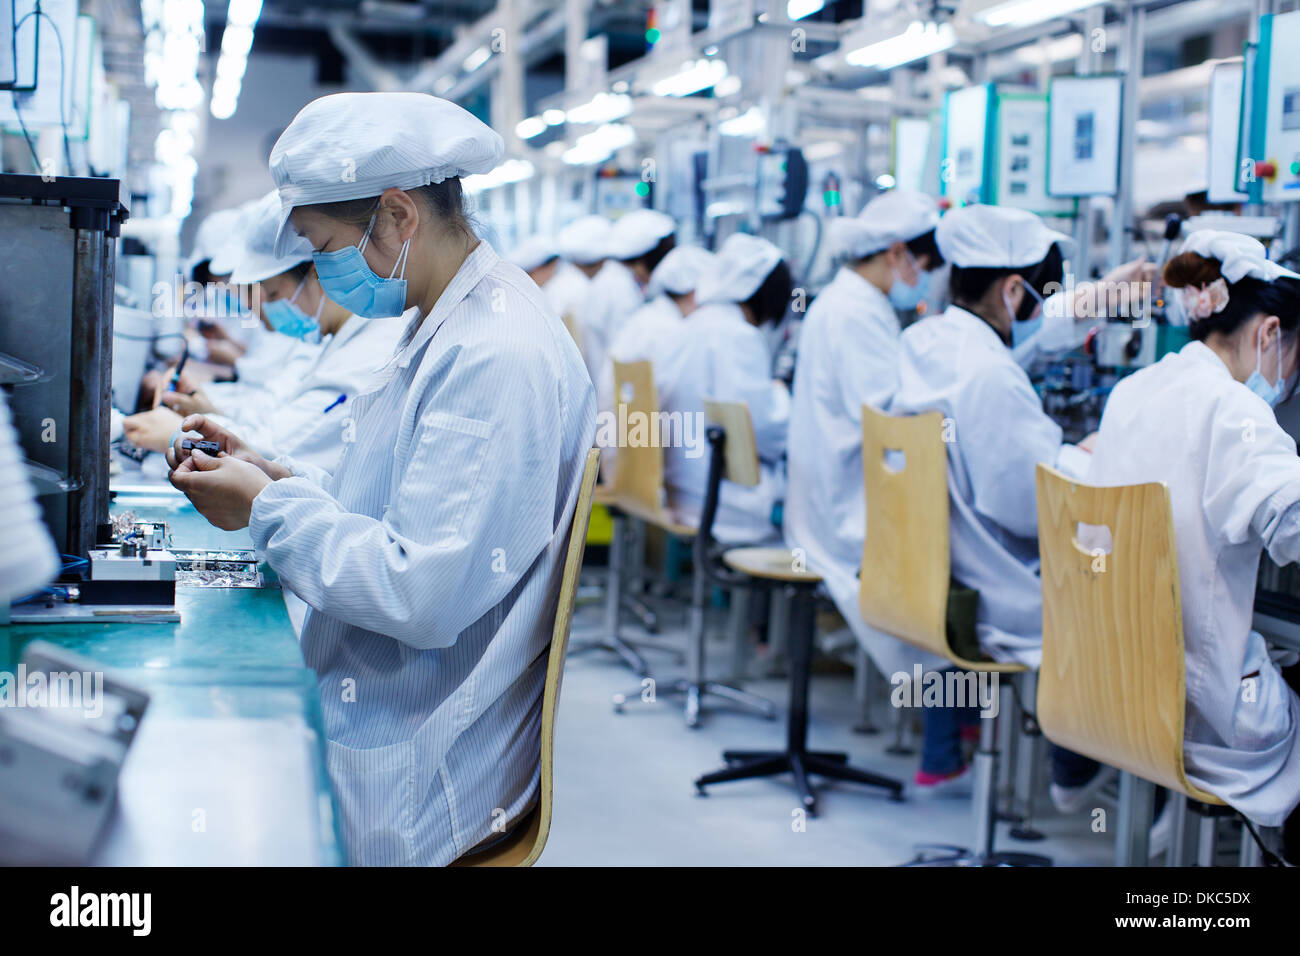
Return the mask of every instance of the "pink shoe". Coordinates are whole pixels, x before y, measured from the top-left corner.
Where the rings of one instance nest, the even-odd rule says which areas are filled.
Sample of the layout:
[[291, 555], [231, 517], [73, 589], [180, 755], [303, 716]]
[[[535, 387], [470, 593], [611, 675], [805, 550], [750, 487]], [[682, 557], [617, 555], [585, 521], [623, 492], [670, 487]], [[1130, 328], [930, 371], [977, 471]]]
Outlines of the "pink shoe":
[[925, 796], [954, 795], [970, 794], [969, 763], [956, 771], [945, 774], [937, 774], [918, 769], [913, 781], [917, 794]]

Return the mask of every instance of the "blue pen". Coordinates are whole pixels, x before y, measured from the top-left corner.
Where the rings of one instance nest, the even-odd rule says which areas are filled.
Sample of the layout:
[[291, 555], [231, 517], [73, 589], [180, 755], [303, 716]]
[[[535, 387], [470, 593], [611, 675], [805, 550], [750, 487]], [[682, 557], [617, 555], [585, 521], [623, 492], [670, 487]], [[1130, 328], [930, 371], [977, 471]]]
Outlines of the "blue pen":
[[324, 409], [324, 413], [328, 413], [334, 408], [342, 404], [346, 401], [347, 397], [346, 393], [342, 394], [334, 401]]

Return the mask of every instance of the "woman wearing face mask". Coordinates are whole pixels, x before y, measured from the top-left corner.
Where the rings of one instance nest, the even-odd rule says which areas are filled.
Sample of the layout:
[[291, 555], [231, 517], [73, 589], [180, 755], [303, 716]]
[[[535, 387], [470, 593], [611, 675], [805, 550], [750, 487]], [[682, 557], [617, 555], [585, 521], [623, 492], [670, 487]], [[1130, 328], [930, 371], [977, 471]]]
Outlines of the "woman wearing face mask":
[[278, 196], [274, 191], [263, 198], [250, 217], [242, 249], [231, 277], [236, 284], [259, 288], [254, 298], [274, 336], [295, 338], [309, 345], [310, 365], [289, 367], [265, 390], [225, 393], [218, 389], [211, 398], [203, 391], [163, 393], [162, 403], [172, 410], [165, 428], [147, 446], [163, 452], [186, 415], [204, 413], [212, 423], [240, 437], [244, 444], [264, 456], [290, 455], [299, 461], [330, 471], [336, 465], [355, 425], [348, 403], [377, 384], [379, 370], [391, 356], [406, 324], [399, 315], [365, 320], [324, 296], [312, 263], [310, 246], [298, 236], [283, 255], [275, 255], [273, 248], [282, 218]]
[[800, 335], [789, 428], [788, 477], [783, 526], [787, 545], [804, 550], [811, 568], [822, 574], [838, 608], [884, 675], [907, 671], [918, 658], [931, 668], [946, 663], [867, 627], [858, 610], [858, 569], [861, 561], [865, 521], [862, 457], [862, 405], [885, 409], [897, 386], [900, 325], [897, 312], [914, 309], [928, 295], [930, 273], [944, 264], [934, 238], [940, 215], [932, 197], [897, 189], [870, 200], [857, 218], [833, 220], [829, 237], [833, 252], [846, 260], [831, 283], [816, 298], [807, 312]]
[[268, 463], [200, 415], [185, 424], [224, 446], [222, 457], [188, 456], [175, 446], [173, 482], [219, 527], [249, 527], [254, 542], [284, 582], [310, 605], [300, 638], [305, 658], [318, 675], [333, 780], [349, 859], [354, 864], [445, 864], [510, 828], [537, 800], [542, 689], [566, 541], [595, 424], [594, 390], [572, 338], [533, 282], [474, 235], [462, 209], [460, 177], [491, 171], [504, 154], [500, 136], [449, 101], [418, 93], [345, 93], [317, 99], [297, 115], [271, 152], [271, 168], [285, 211], [281, 244], [300, 234], [310, 241], [320, 282], [328, 296], [363, 319], [416, 310], [376, 389], [348, 400], [356, 431], [332, 475], [286, 457]]
[[695, 296], [698, 308], [670, 334], [658, 355], [662, 360], [655, 374], [662, 410], [681, 419], [690, 443], [678, 440], [665, 449], [665, 482], [669, 503], [681, 523], [697, 524], [705, 497], [709, 459], [704, 429], [693, 424], [704, 420], [704, 398], [748, 404], [762, 470], [760, 483], [751, 489], [723, 481], [713, 534], [722, 542], [753, 542], [767, 540], [776, 534], [771, 513], [785, 486], [780, 462], [785, 450], [790, 405], [788, 388], [772, 376], [773, 357], [760, 327], [781, 320], [789, 306], [792, 287], [790, 271], [776, 245], [754, 236], [735, 233], [724, 242], [710, 272], [701, 277]]
[[1189, 778], [1262, 826], [1280, 826], [1287, 817], [1286, 855], [1300, 865], [1300, 819], [1294, 810], [1300, 798], [1300, 703], [1294, 690], [1297, 674], [1281, 670], [1252, 624], [1257, 569], [1263, 548], [1280, 565], [1300, 559], [1300, 464], [1294, 440], [1277, 425], [1272, 408], [1295, 382], [1300, 321], [1300, 276], [1267, 260], [1264, 248], [1253, 238], [1216, 231], [1194, 232], [1164, 270], [1164, 280], [1189, 317], [1191, 344], [1119, 382], [1107, 402], [1087, 480], [1092, 484], [1113, 485], [1161, 481], [1169, 486], [1178, 555], [1186, 661], [1187, 715], [1183, 748]]

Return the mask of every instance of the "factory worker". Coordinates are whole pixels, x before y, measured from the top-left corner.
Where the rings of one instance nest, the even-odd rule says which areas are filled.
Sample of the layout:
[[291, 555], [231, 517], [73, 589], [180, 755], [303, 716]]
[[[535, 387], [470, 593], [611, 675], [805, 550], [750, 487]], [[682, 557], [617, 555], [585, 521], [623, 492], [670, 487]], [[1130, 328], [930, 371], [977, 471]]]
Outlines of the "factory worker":
[[[669, 342], [678, 327], [696, 308], [695, 291], [702, 276], [714, 266], [715, 255], [699, 246], [680, 246], [671, 250], [651, 273], [646, 289], [647, 301], [629, 317], [611, 344], [609, 351], [610, 359], [622, 362], [649, 360], [657, 367], [665, 343]], [[598, 407], [603, 410], [613, 408], [613, 363], [608, 361], [598, 384]]]
[[920, 193], [894, 189], [869, 201], [857, 218], [833, 220], [829, 235], [833, 256], [845, 261], [830, 284], [815, 298], [803, 321], [793, 388], [783, 528], [787, 545], [805, 553], [809, 567], [822, 575], [836, 606], [882, 673], [909, 672], [918, 659], [929, 669], [945, 663], [867, 626], [858, 609], [858, 571], [862, 556], [865, 519], [862, 455], [862, 405], [885, 410], [897, 386], [900, 326], [897, 312], [913, 310], [930, 295], [930, 275], [944, 263], [933, 236], [940, 217], [934, 199]]
[[[313, 264], [311, 245], [295, 234], [284, 255], [274, 255], [273, 248], [282, 218], [279, 197], [273, 192], [251, 228], [243, 255], [231, 274], [235, 283], [257, 288], [262, 314], [278, 336], [320, 344], [309, 367], [286, 374], [289, 381], [274, 388], [275, 401], [256, 393], [217, 404], [202, 390], [192, 395], [179, 391], [165, 394], [162, 403], [180, 415], [204, 413], [212, 422], [241, 438], [245, 444], [264, 456], [291, 455], [297, 462], [333, 471], [356, 426], [349, 404], [378, 384], [379, 372], [394, 352], [406, 324], [402, 316], [366, 318], [356, 316], [324, 295]], [[162, 451], [181, 422], [177, 415], [162, 438]], [[153, 447], [133, 439], [138, 447]]]
[[1194, 232], [1162, 272], [1171, 296], [1178, 296], [1190, 322], [1190, 344], [1118, 382], [1106, 405], [1086, 481], [1099, 486], [1163, 481], [1169, 487], [1178, 560], [1186, 666], [1185, 764], [1188, 778], [1260, 825], [1279, 826], [1291, 815], [1286, 834], [1289, 860], [1300, 864], [1300, 703], [1252, 622], [1258, 564], [1263, 549], [1282, 566], [1300, 560], [1300, 464], [1294, 440], [1278, 426], [1272, 409], [1295, 385], [1300, 321], [1300, 276], [1267, 260], [1261, 243], [1243, 235], [1207, 230]]
[[[1010, 208], [976, 205], [949, 211], [935, 229], [939, 252], [950, 265], [950, 305], [944, 313], [921, 319], [901, 334], [898, 387], [889, 405], [891, 414], [918, 414], [937, 410], [945, 417], [950, 505], [951, 577], [979, 594], [976, 628], [980, 650], [991, 659], [1037, 667], [1041, 658], [1042, 619], [1034, 468], [1041, 461], [1078, 476], [1087, 469], [1087, 451], [1063, 443], [1061, 428], [1044, 412], [1040, 399], [1011, 352], [1013, 323], [1032, 320], [1040, 312], [1044, 291], [1063, 280], [1063, 258], [1072, 246], [1070, 239], [1045, 227], [1035, 215]], [[922, 763], [915, 780], [919, 789], [947, 787], [963, 775], [961, 727], [972, 715], [956, 708], [926, 708]]]
[[559, 254], [555, 239], [548, 236], [533, 236], [523, 241], [506, 257], [508, 261], [522, 269], [543, 290], [555, 275], [559, 261]]
[[[417, 309], [376, 389], [349, 402], [356, 432], [332, 475], [287, 457], [268, 462], [200, 415], [185, 426], [223, 445], [218, 458], [171, 448], [172, 482], [219, 528], [249, 527], [253, 541], [283, 582], [310, 605], [300, 638], [305, 660], [318, 674], [331, 774], [348, 858], [354, 864], [444, 864], [513, 828], [537, 800], [542, 691], [567, 538], [595, 425], [594, 391], [576, 346], [533, 282], [476, 238], [463, 213], [460, 177], [491, 171], [504, 155], [501, 137], [454, 103], [425, 94], [375, 92], [328, 95], [304, 107], [277, 141], [269, 164], [286, 212], [276, 252], [282, 254], [299, 233], [311, 243], [317, 277], [327, 296], [363, 320]], [[342, 181], [337, 172], [350, 163], [357, 175]]]
[[543, 288], [547, 298], [581, 347], [583, 339], [583, 318], [589, 295], [592, 278], [599, 272], [607, 253], [605, 246], [611, 224], [604, 216], [590, 215], [578, 218], [561, 230], [556, 237], [557, 247], [562, 257], [556, 266], [555, 273]]
[[644, 290], [651, 273], [675, 243], [675, 225], [668, 215], [647, 209], [638, 209], [625, 214], [612, 225], [606, 241], [608, 258], [593, 279], [583, 313], [583, 350], [593, 381], [599, 382], [609, 358], [609, 347], [626, 321], [645, 302]]
[[679, 522], [697, 525], [706, 492], [709, 457], [704, 431], [704, 398], [748, 404], [761, 465], [761, 482], [753, 488], [723, 482], [714, 527], [715, 536], [725, 543], [766, 541], [778, 533], [771, 514], [785, 487], [780, 462], [785, 450], [790, 402], [787, 386], [772, 377], [773, 357], [761, 327], [780, 320], [789, 306], [792, 287], [790, 270], [777, 246], [752, 235], [734, 234], [724, 242], [711, 269], [701, 277], [695, 294], [697, 308], [665, 344], [655, 376], [662, 411], [683, 421], [682, 433], [664, 449], [667, 498]]
[[12, 420], [4, 390], [0, 390], [0, 502], [3, 502], [5, 519], [0, 525], [0, 601], [7, 608], [10, 603], [38, 593], [60, 574], [60, 561], [42, 516], [25, 460], [25, 454]]

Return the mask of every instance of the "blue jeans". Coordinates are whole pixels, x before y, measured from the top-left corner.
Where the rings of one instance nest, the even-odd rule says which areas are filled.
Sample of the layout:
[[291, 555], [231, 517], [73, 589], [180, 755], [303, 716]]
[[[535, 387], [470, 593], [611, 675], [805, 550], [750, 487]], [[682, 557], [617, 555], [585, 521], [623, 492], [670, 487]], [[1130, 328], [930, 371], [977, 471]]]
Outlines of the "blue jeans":
[[923, 708], [923, 738], [921, 760], [921, 771], [939, 775], [951, 774], [961, 769], [964, 763], [961, 745], [961, 730], [963, 726], [977, 726], [980, 718], [978, 705], [959, 707], [951, 706]]

